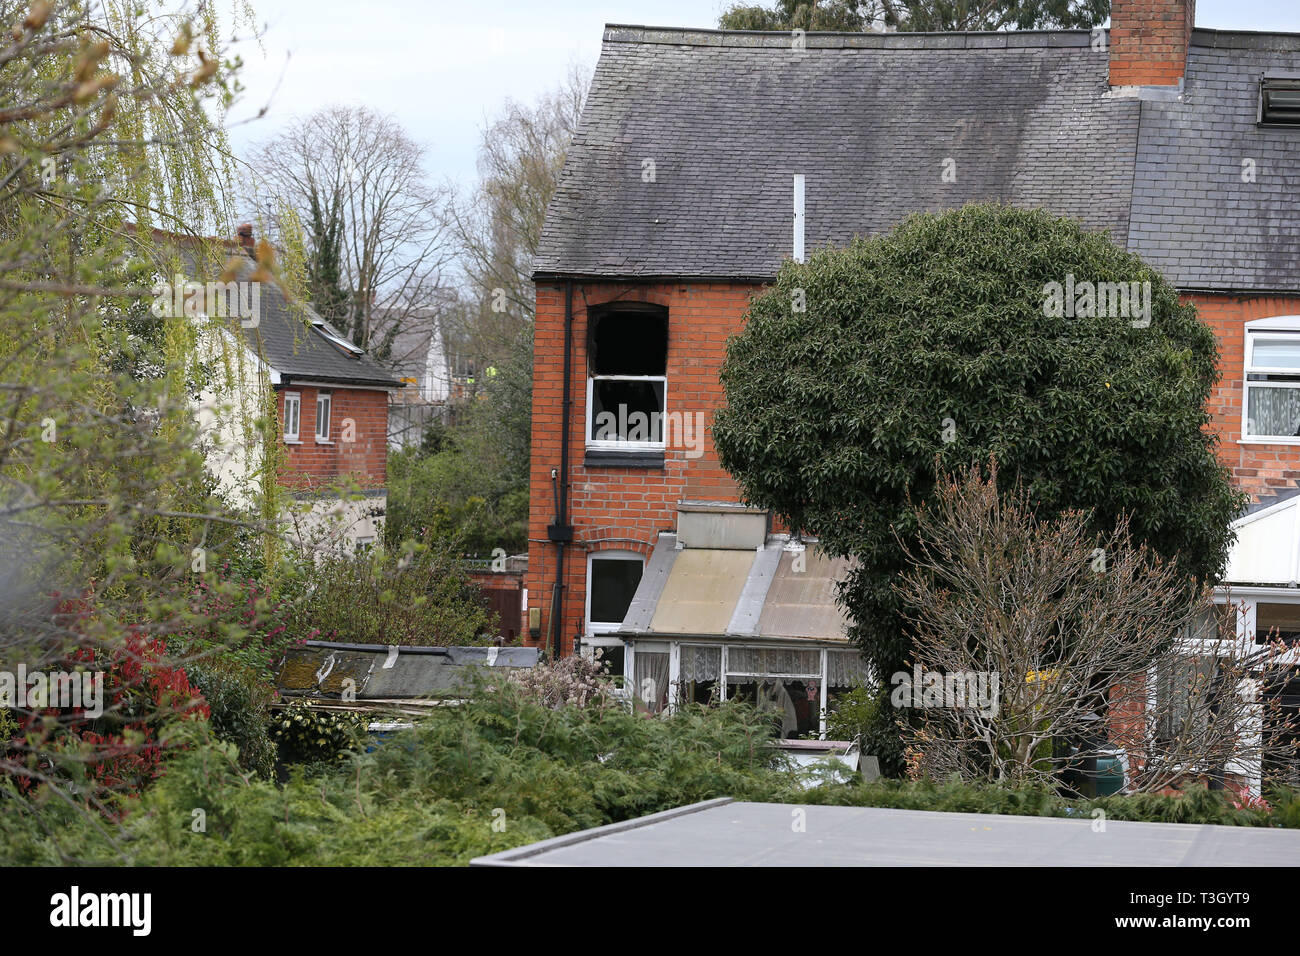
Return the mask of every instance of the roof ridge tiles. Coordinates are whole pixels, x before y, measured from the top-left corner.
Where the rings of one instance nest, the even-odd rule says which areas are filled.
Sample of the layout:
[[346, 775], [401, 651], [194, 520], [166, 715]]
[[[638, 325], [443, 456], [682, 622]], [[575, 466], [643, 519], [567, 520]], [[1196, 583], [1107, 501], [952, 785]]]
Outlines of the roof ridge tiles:
[[[836, 32], [802, 31], [801, 36], [804, 46], [800, 52], [817, 49], [980, 49], [1090, 47], [1092, 30], [1022, 30], [1024, 31], [911, 32]], [[790, 50], [794, 31], [723, 30], [704, 28], [666, 27], [626, 24], [606, 24], [604, 34], [605, 43], [633, 43]]]
[[[1088, 29], [1055, 30], [962, 31], [944, 32], [875, 32], [803, 31], [802, 36], [806, 49], [861, 49], [884, 48], [909, 49], [1004, 49], [1048, 47], [1091, 47], [1093, 31]], [[612, 43], [641, 43], [758, 49], [789, 49], [793, 31], [724, 30], [709, 28], [676, 27], [610, 23], [604, 27], [604, 41]], [[1300, 51], [1300, 32], [1226, 30], [1195, 27], [1191, 37], [1191, 46], [1237, 49]]]

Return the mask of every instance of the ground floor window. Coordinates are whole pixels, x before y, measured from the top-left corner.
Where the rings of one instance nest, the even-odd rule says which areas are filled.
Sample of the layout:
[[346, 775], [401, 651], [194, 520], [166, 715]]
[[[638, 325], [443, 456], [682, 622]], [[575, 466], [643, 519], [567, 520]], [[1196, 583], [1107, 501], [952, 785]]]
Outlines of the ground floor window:
[[643, 645], [637, 648], [633, 657], [632, 696], [637, 708], [652, 714], [659, 714], [668, 708], [671, 684], [670, 679], [670, 651], [667, 646]]
[[1256, 606], [1255, 630], [1257, 643], [1280, 639], [1291, 645], [1300, 644], [1300, 605], [1290, 604], [1258, 602]]
[[784, 738], [802, 737], [821, 732], [822, 687], [822, 664], [823, 652], [819, 649], [802, 649], [775, 647], [729, 647], [727, 658], [727, 696], [748, 701], [756, 705], [760, 711], [772, 713], [780, 723], [780, 736]]
[[628, 552], [596, 552], [589, 555], [586, 596], [587, 635], [607, 634], [619, 630], [630, 606], [642, 576], [644, 559], [641, 555]]
[[600, 663], [606, 674], [621, 680], [625, 673], [625, 645], [621, 638], [604, 636], [588, 636], [582, 643], [582, 656]]
[[821, 647], [761, 646], [743, 644], [633, 641], [629, 646], [630, 671], [626, 670], [636, 707], [655, 714], [687, 704], [710, 704], [733, 698], [747, 700], [780, 722], [780, 735], [786, 738], [824, 735], [826, 714], [839, 696], [868, 682], [868, 670], [858, 651]]
[[721, 699], [720, 678], [722, 671], [722, 650], [720, 646], [694, 645], [681, 645], [678, 684], [679, 701], [692, 703], [709, 704]]

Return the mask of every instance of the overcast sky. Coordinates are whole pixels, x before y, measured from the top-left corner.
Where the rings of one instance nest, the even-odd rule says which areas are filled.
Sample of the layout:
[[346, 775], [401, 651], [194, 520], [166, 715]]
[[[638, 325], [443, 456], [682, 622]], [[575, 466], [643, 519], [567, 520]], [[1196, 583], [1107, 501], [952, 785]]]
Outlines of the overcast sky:
[[[365, 104], [393, 114], [428, 151], [427, 170], [438, 180], [450, 178], [468, 186], [475, 176], [474, 162], [480, 129], [508, 97], [528, 103], [558, 83], [572, 62], [594, 67], [605, 23], [714, 28], [726, 0], [429, 0], [347, 3], [342, 0], [251, 0], [259, 21], [266, 24], [265, 53], [243, 43], [238, 50], [244, 59], [245, 99], [231, 119], [251, 116], [270, 99], [270, 110], [264, 119], [235, 128], [232, 135], [236, 151], [271, 134], [287, 119], [334, 103]], [[1196, 25], [1207, 28], [1300, 32], [1300, 0], [1197, 0]]]

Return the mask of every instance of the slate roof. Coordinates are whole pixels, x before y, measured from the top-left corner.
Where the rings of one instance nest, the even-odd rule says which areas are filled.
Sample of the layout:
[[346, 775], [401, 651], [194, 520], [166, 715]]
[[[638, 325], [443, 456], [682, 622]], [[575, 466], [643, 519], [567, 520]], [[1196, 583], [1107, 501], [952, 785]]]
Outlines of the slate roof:
[[[1184, 103], [1110, 94], [1107, 52], [1094, 49], [1090, 31], [929, 34], [807, 34], [805, 51], [793, 50], [791, 34], [608, 26], [583, 117], [552, 201], [534, 267], [536, 277], [565, 276], [770, 279], [791, 250], [793, 174], [806, 175], [806, 247], [884, 232], [911, 213], [994, 199], [1074, 217], [1154, 260], [1179, 287], [1300, 290], [1300, 262], [1294, 246], [1300, 206], [1295, 187], [1300, 170], [1300, 131], [1257, 129], [1251, 87], [1268, 66], [1300, 68], [1300, 36], [1195, 31]], [[1241, 157], [1257, 156], [1260, 174], [1255, 184], [1241, 183]], [[955, 161], [956, 182], [943, 182], [944, 160]], [[1290, 144], [1290, 169], [1281, 158]]]
[[285, 697], [304, 697], [320, 701], [337, 701], [352, 697], [359, 703], [408, 701], [419, 698], [447, 697], [461, 690], [474, 671], [485, 668], [504, 669], [533, 668], [537, 663], [540, 651], [536, 648], [514, 647], [415, 647], [307, 641], [302, 645], [288, 649], [279, 665], [277, 687]]
[[[1256, 126], [1260, 76], [1269, 70], [1300, 71], [1300, 35], [1226, 33], [1194, 30], [1182, 102], [1143, 102], [1133, 195], [1129, 249], [1154, 264], [1180, 288], [1214, 290], [1300, 291], [1300, 129]], [[1243, 182], [1243, 160], [1254, 160], [1254, 182]]]
[[[282, 384], [289, 384], [294, 380], [400, 389], [404, 384], [374, 359], [365, 353], [355, 356], [329, 341], [313, 324], [324, 322], [306, 303], [292, 305], [274, 282], [261, 282], [259, 289], [259, 314], [256, 326], [243, 328], [241, 323], [231, 322], [230, 328], [243, 337], [249, 348], [280, 375]], [[216, 282], [230, 258], [243, 260], [235, 280], [247, 282], [256, 265], [237, 241], [178, 234], [153, 228], [153, 242], [149, 253], [165, 275], [178, 266], [187, 277], [202, 282]], [[338, 335], [327, 323], [323, 327]]]
[[[297, 380], [346, 385], [361, 385], [400, 389], [404, 384], [368, 354], [353, 354], [330, 342], [312, 323], [323, 321], [307, 304], [291, 306], [283, 293], [273, 282], [262, 282], [260, 293], [260, 318], [257, 326], [240, 329], [246, 342], [266, 363], [280, 373], [282, 386]], [[255, 267], [251, 261], [241, 271], [239, 278], [246, 279]]]

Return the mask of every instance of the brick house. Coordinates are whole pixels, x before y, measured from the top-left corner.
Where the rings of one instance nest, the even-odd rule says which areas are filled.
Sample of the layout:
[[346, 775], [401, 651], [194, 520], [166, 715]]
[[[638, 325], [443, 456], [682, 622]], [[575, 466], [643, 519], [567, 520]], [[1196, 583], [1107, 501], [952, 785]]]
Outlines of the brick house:
[[530, 640], [561, 654], [600, 647], [636, 681], [681, 686], [702, 675], [743, 692], [745, 674], [799, 674], [809, 697], [851, 676], [828, 602], [840, 570], [808, 544], [801, 593], [788, 574], [802, 552], [763, 514], [747, 510], [718, 462], [706, 424], [723, 397], [717, 375], [727, 337], [741, 328], [749, 297], [773, 278], [782, 260], [812, 248], [886, 231], [910, 213], [996, 199], [1076, 218], [1159, 268], [1218, 335], [1224, 375], [1210, 402], [1222, 460], [1251, 499], [1228, 570], [1243, 635], [1273, 627], [1300, 635], [1300, 34], [1194, 30], [1194, 0], [1114, 0], [1110, 30], [971, 34], [782, 34], [608, 26], [583, 117], [550, 208], [535, 268], [536, 308], [529, 570]]
[[[389, 395], [404, 384], [303, 304], [291, 304], [274, 282], [257, 280], [252, 226], [243, 225], [235, 243], [207, 242], [235, 260], [248, 259], [232, 276], [251, 308], [241, 322], [223, 321], [199, 340], [204, 360], [230, 371], [230, 376], [216, 376], [200, 397], [199, 422], [212, 447], [206, 457], [224, 492], [236, 503], [253, 507], [266, 470], [268, 449], [251, 423], [268, 412], [267, 401], [274, 402], [277, 481], [293, 502], [282, 516], [290, 523], [290, 533], [300, 541], [352, 550], [378, 541], [386, 508]], [[196, 274], [212, 274], [211, 267]]]

